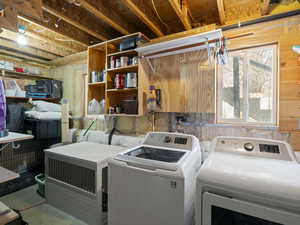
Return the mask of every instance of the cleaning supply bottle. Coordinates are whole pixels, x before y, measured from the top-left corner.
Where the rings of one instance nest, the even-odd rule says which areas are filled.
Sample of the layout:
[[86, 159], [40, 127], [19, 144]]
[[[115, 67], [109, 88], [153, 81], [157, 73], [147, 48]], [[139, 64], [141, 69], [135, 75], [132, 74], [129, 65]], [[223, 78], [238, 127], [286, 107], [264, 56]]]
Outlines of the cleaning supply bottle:
[[147, 108], [148, 112], [153, 112], [157, 111], [157, 99], [155, 90], [155, 86], [151, 85], [149, 87], [149, 92], [147, 96]]

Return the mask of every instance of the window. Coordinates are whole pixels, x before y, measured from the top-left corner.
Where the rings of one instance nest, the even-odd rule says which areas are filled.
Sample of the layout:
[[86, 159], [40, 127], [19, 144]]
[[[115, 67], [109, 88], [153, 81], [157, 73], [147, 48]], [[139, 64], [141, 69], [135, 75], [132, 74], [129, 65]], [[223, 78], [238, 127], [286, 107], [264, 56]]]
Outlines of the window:
[[277, 45], [275, 44], [257, 47], [254, 47], [240, 50], [230, 51], [227, 64], [219, 67], [218, 74], [219, 81], [218, 90], [218, 122], [223, 123], [245, 123], [250, 124], [277, 125]]

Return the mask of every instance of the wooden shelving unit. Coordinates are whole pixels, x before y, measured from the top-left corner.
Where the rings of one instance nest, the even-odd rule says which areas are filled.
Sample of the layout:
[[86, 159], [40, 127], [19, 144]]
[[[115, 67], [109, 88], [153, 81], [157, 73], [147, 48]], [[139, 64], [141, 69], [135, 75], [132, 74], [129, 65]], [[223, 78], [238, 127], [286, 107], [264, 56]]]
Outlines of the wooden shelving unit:
[[[150, 40], [141, 33], [135, 33], [129, 35], [118, 38], [111, 40], [92, 46], [88, 47], [88, 74], [86, 82], [87, 83], [86, 94], [86, 116], [98, 116], [94, 114], [89, 114], [88, 109], [88, 104], [93, 98], [100, 102], [105, 99], [105, 114], [113, 116], [135, 116], [140, 115], [144, 112], [139, 111], [135, 114], [126, 114], [122, 113], [118, 114], [108, 114], [110, 107], [122, 107], [123, 101], [126, 100], [137, 100], [139, 104], [143, 104], [139, 99], [139, 92], [142, 91], [139, 87], [133, 88], [116, 89], [114, 84], [115, 76], [120, 73], [125, 74], [129, 72], [137, 73], [137, 78], [139, 81], [138, 69], [139, 71], [139, 65], [131, 65], [115, 68], [109, 68], [111, 57], [119, 57], [126, 56], [130, 58], [138, 56], [138, 53], [133, 49], [121, 51], [119, 50], [119, 46], [121, 42], [127, 39], [136, 37], [144, 39], [146, 41]], [[90, 83], [91, 79], [91, 71], [105, 71], [106, 77], [105, 81], [103, 82]]]
[[125, 92], [136, 91], [139, 89], [137, 88], [126, 88], [122, 89], [108, 89], [105, 91], [110, 92]]
[[6, 96], [6, 99], [20, 101], [28, 101], [29, 99], [36, 100], [48, 101], [50, 102], [57, 103], [62, 99], [48, 98], [32, 98], [24, 97], [10, 96]]
[[129, 66], [121, 67], [110, 69], [105, 70], [108, 72], [126, 72], [137, 71], [138, 67], [138, 65], [131, 65]]
[[106, 85], [106, 82], [104, 81], [102, 82], [100, 82], [88, 83], [89, 86], [101, 86]]
[[[26, 73], [18, 72], [4, 69], [0, 69], [1, 76], [9, 78], [20, 79], [41, 80], [39, 79], [51, 79], [53, 78], [45, 77], [43, 75], [39, 75]], [[49, 101], [47, 102], [59, 103], [61, 99], [49, 98], [32, 98], [24, 97], [10, 96], [6, 96], [6, 99], [12, 101], [20, 102], [21, 101], [28, 101], [29, 99], [36, 100]]]
[[41, 75], [30, 74], [28, 73], [17, 72], [9, 70], [4, 69], [0, 69], [1, 75], [6, 77], [20, 79], [31, 79], [35, 80], [40, 79], [50, 79], [52, 78], [45, 77]]

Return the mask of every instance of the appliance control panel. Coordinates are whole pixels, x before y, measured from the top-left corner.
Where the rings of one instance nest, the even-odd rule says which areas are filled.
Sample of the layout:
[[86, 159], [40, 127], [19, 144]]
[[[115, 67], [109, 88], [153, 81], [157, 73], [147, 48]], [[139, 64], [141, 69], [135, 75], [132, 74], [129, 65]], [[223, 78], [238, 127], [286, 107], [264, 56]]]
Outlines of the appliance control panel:
[[295, 160], [295, 154], [288, 143], [280, 141], [264, 139], [249, 138], [235, 137], [217, 137], [213, 143], [213, 151], [218, 152], [225, 152], [249, 156], [275, 159], [292, 161]]
[[175, 133], [159, 132], [150, 132], [146, 137], [144, 143], [142, 144], [149, 145], [164, 147], [174, 148], [186, 150], [192, 150], [194, 142], [197, 141], [199, 142], [198, 139], [191, 135]]

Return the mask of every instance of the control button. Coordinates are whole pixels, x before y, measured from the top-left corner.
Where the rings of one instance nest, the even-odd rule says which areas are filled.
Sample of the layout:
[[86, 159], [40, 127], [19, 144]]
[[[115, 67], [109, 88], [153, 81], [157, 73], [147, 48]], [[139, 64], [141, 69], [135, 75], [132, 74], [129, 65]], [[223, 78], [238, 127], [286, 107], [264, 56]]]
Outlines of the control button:
[[251, 143], [245, 143], [244, 145], [244, 149], [247, 151], [253, 151], [254, 149], [254, 145]]
[[170, 136], [166, 136], [164, 139], [165, 144], [166, 143], [170, 143], [171, 141], [171, 137]]

